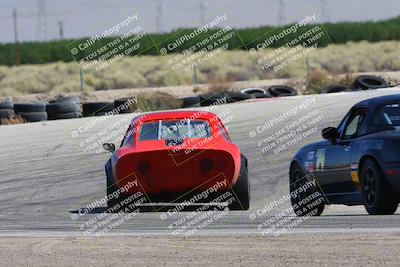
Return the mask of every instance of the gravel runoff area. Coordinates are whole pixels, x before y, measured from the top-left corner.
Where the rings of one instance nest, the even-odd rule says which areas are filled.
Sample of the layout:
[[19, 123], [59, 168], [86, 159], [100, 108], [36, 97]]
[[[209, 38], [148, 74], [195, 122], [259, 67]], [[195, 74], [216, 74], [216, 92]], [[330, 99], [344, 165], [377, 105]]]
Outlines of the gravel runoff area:
[[398, 265], [400, 258], [400, 234], [368, 233], [361, 234], [324, 234], [320, 235], [312, 234], [283, 235], [278, 237], [265, 236], [195, 236], [188, 238], [164, 236], [128, 236], [93, 238], [71, 237], [9, 237], [0, 239], [0, 255], [3, 266], [117, 266], [121, 265], [130, 266], [278, 266], [286, 265], [307, 266], [313, 265], [332, 266], [350, 265], [355, 266], [379, 266], [384, 265], [393, 266]]

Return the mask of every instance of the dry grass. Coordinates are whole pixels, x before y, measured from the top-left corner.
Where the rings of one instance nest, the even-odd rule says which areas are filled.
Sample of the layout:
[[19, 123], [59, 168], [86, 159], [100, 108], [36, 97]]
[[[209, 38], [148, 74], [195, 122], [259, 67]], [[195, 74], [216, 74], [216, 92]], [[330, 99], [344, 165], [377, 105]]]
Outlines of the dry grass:
[[303, 90], [303, 94], [317, 94], [321, 93], [321, 90], [330, 85], [342, 85], [346, 86], [350, 88], [353, 84], [356, 77], [357, 76], [349, 72], [345, 75], [331, 75], [324, 71], [319, 70], [315, 70], [310, 73], [305, 82], [305, 89]]
[[[124, 58], [100, 72], [89, 70], [84, 72], [85, 90], [90, 91], [112, 89], [145, 87], [187, 85], [193, 83], [193, 73], [181, 70], [173, 70], [168, 62], [174, 55], [165, 56], [141, 56]], [[395, 71], [400, 70], [400, 41], [386, 41], [377, 43], [360, 42], [329, 46], [315, 50], [307, 55], [311, 69], [334, 75], [344, 73], [383, 71]], [[0, 66], [0, 96], [14, 96], [31, 93], [64, 93], [80, 91], [80, 65], [76, 62], [65, 63], [60, 62], [41, 65], [23, 65], [15, 67]], [[214, 81], [223, 82], [270, 79], [275, 78], [303, 78], [307, 76], [306, 58], [302, 57], [279, 72], [269, 71], [264, 71], [254, 62], [258, 59], [246, 51], [225, 51], [213, 57], [199, 66], [197, 76], [199, 83], [207, 83]], [[262, 56], [272, 51], [264, 49], [259, 56]]]
[[141, 93], [137, 95], [137, 103], [129, 107], [131, 112], [133, 112], [139, 109], [144, 112], [150, 111], [163, 110], [176, 109], [182, 107], [182, 101], [178, 99], [174, 96], [170, 94], [163, 92], [158, 91], [150, 93]]
[[235, 91], [236, 87], [235, 88], [235, 83], [232, 81], [228, 82], [214, 82], [209, 84], [207, 88], [206, 93], [215, 93], [226, 92], [230, 92]]
[[18, 124], [27, 123], [27, 121], [18, 115], [17, 116], [10, 118], [4, 119], [0, 119], [0, 125], [7, 125]]

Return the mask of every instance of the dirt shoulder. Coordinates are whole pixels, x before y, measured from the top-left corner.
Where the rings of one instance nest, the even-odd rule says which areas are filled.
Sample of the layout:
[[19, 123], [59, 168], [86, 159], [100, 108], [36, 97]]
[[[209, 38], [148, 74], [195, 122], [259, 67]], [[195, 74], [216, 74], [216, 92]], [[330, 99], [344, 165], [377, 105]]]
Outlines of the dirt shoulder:
[[145, 237], [111, 237], [92, 238], [76, 237], [32, 237], [0, 238], [0, 254], [3, 266], [112, 266], [125, 265], [142, 266], [210, 265], [217, 266], [257, 266], [296, 265], [307, 266], [311, 265], [336, 266], [343, 265], [358, 266], [397, 265], [400, 258], [400, 234], [367, 234], [303, 234], [261, 237], [263, 236], [223, 236], [219, 237], [201, 236], [187, 238], [166, 236], [162, 237], [151, 236]]
[[[53, 93], [39, 94], [29, 94], [12, 97], [15, 102], [24, 102], [47, 101], [52, 100], [60, 96], [78, 96], [82, 103], [88, 102], [105, 101], [110, 101], [119, 98], [135, 96], [140, 93], [163, 92], [174, 95], [178, 97], [191, 96], [197, 93], [207, 91], [210, 85], [211, 84], [201, 84], [197, 85], [185, 85], [179, 86], [157, 87], [137, 88], [115, 89], [96, 91], [87, 91], [71, 93], [57, 94]], [[276, 84], [286, 84], [288, 79], [272, 79], [270, 80], [244, 81], [240, 82], [229, 83], [229, 86], [238, 90], [241, 88], [256, 86], [268, 86]]]
[[[52, 100], [62, 96], [67, 96], [71, 95], [79, 97], [82, 103], [88, 102], [105, 101], [112, 101], [118, 98], [135, 96], [140, 93], [147, 92], [153, 92], [157, 91], [169, 93], [178, 97], [189, 96], [206, 91], [211, 87], [216, 88], [218, 85], [213, 84], [201, 84], [197, 85], [184, 85], [180, 86], [158, 87], [138, 88], [116, 89], [97, 91], [87, 91], [75, 93], [55, 94], [56, 93], [36, 94], [29, 94], [12, 97], [15, 102], [38, 102], [36, 101], [44, 102]], [[306, 78], [299, 79], [295, 79], [277, 79], [259, 80], [247, 81], [233, 82], [228, 85], [233, 91], [237, 91], [243, 88], [250, 87], [268, 86], [277, 85], [288, 85], [293, 87], [298, 90], [300, 94], [304, 89], [306, 82]], [[360, 74], [370, 74], [380, 76], [386, 79], [387, 81], [400, 82], [400, 71], [395, 72], [380, 72], [358, 73], [354, 74], [355, 77]]]

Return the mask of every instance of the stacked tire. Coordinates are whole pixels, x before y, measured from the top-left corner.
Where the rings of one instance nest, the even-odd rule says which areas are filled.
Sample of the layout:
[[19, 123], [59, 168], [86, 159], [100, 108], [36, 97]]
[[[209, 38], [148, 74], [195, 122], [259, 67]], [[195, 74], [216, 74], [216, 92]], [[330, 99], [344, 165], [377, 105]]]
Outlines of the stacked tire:
[[200, 100], [200, 105], [203, 106], [208, 106], [218, 104], [227, 104], [245, 100], [252, 98], [251, 96], [246, 94], [234, 92], [219, 92], [217, 93], [210, 93], [202, 94], [199, 96]]
[[14, 104], [14, 108], [15, 114], [16, 114], [20, 116], [28, 122], [34, 122], [45, 121], [49, 118], [46, 112], [46, 105], [42, 103], [16, 103]]
[[119, 113], [117, 114], [122, 114], [131, 113], [133, 108], [131, 107], [134, 99], [133, 97], [130, 98], [128, 97], [124, 98], [120, 98], [115, 100], [114, 103], [115, 112]]
[[63, 98], [56, 101], [52, 101], [52, 102], [46, 105], [46, 111], [48, 115], [48, 119], [51, 120], [65, 119], [80, 118], [82, 117], [82, 113], [80, 112], [79, 99], [71, 98]]
[[273, 85], [275, 86], [271, 86], [266, 89], [258, 87], [254, 87], [242, 89], [241, 92], [242, 93], [249, 95], [253, 98], [265, 98], [280, 97], [293, 96], [297, 95], [297, 91], [293, 88], [288, 86], [282, 85]]
[[296, 90], [294, 88], [284, 85], [273, 85], [275, 86], [270, 86], [268, 89], [269, 94], [273, 96], [274, 97], [280, 97], [295, 96], [298, 94]]
[[266, 89], [262, 88], [254, 87], [249, 87], [251, 88], [246, 88], [241, 90], [240, 92], [247, 95], [251, 96], [251, 98], [270, 98], [272, 97]]
[[15, 115], [14, 109], [14, 105], [12, 101], [10, 100], [5, 100], [7, 101], [0, 102], [0, 120], [5, 119], [9, 119], [14, 117]]
[[322, 89], [320, 93], [323, 94], [330, 93], [347, 92], [352, 90], [348, 87], [344, 85], [336, 84], [338, 85], [330, 85]]
[[382, 78], [377, 76], [371, 75], [360, 75], [355, 79], [353, 87], [356, 89], [364, 90], [373, 89], [385, 88], [391, 86]]
[[320, 93], [322, 94], [331, 93], [346, 92], [357, 91], [384, 88], [390, 87], [390, 84], [380, 77], [372, 75], [361, 75], [357, 76], [351, 87], [349, 87], [345, 85], [335, 84], [327, 86], [321, 89]]
[[90, 103], [84, 103], [82, 106], [82, 113], [83, 117], [98, 116], [103, 116], [107, 114], [108, 113], [114, 112], [115, 106], [113, 102], [94, 102]]
[[182, 108], [200, 107], [200, 101], [201, 103], [200, 96], [190, 96], [188, 97], [183, 97], [178, 99], [182, 102]]

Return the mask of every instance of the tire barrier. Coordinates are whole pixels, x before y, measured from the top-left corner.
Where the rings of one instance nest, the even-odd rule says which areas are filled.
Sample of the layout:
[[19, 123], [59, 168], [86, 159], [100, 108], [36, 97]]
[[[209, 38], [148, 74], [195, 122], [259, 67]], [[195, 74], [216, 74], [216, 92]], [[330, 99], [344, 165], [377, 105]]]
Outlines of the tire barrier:
[[14, 107], [15, 114], [20, 116], [28, 122], [34, 122], [45, 121], [49, 118], [46, 112], [46, 105], [43, 103], [16, 103], [15, 102]]
[[221, 92], [217, 93], [210, 93], [202, 94], [198, 97], [200, 97], [200, 106], [209, 106], [215, 104], [235, 103], [236, 102], [245, 100], [253, 98], [251, 96], [251, 95], [241, 93], [231, 92]]
[[72, 102], [57, 102], [55, 103], [51, 103], [46, 105], [46, 112], [48, 112], [50, 116], [50, 114], [59, 114], [73, 112], [77, 110], [76, 104]]
[[344, 92], [351, 91], [349, 87], [342, 85], [329, 85], [321, 90], [321, 94], [330, 93]]
[[118, 111], [119, 114], [122, 114], [131, 113], [131, 109], [132, 110], [129, 106], [129, 102], [135, 98], [119, 98], [121, 99], [116, 99], [114, 102], [114, 106]]
[[4, 100], [6, 101], [0, 102], [0, 109], [14, 109], [14, 105], [13, 101], [9, 100]]
[[[51, 103], [46, 105], [46, 111], [48, 115], [48, 119], [50, 120], [72, 118], [76, 118], [75, 115], [71, 115], [71, 113], [73, 114], [77, 113], [81, 113], [80, 112], [78, 105], [74, 102], [70, 101], [66, 101], [62, 102], [57, 102]], [[77, 115], [79, 118], [79, 114]]]
[[229, 101], [232, 101], [228, 103], [232, 103], [249, 99], [254, 98], [250, 95], [239, 92], [229, 92], [225, 95], [229, 98]]
[[48, 116], [46, 112], [42, 111], [43, 112], [19, 112], [18, 115], [19, 115], [28, 122], [33, 122], [46, 121], [48, 118]]
[[13, 118], [15, 115], [15, 113], [13, 109], [0, 109], [0, 119], [6, 119]]
[[71, 102], [75, 104], [76, 106], [76, 111], [83, 113], [82, 112], [82, 108], [80, 104], [80, 98], [77, 96], [62, 96], [64, 97], [60, 97], [54, 100], [49, 101], [50, 104], [57, 103], [67, 102]]
[[49, 103], [53, 103], [68, 102], [72, 102], [76, 104], [79, 104], [80, 102], [80, 100], [78, 96], [63, 96], [61, 97], [60, 97], [54, 100], [49, 101]]
[[270, 86], [268, 89], [269, 94], [275, 97], [282, 97], [291, 96], [295, 96], [298, 94], [296, 90], [293, 88], [288, 86], [282, 85], [276, 85], [274, 86]]
[[241, 93], [246, 94], [252, 95], [257, 94], [267, 94], [267, 90], [263, 89], [264, 88], [255, 87], [251, 87], [249, 88], [245, 88], [240, 91]]
[[77, 111], [74, 112], [64, 113], [57, 115], [58, 116], [54, 119], [67, 119], [78, 118], [82, 118], [82, 113]]
[[14, 109], [16, 114], [22, 113], [39, 112], [45, 112], [46, 110], [46, 105], [42, 103], [14, 103]]
[[2, 102], [0, 102], [0, 119], [8, 119], [14, 117], [15, 115], [14, 108], [13, 110], [14, 105], [12, 101], [10, 100], [6, 100]]
[[272, 98], [273, 96], [267, 92], [265, 93], [257, 93], [251, 94], [251, 95], [253, 99], [258, 98]]
[[200, 106], [208, 106], [212, 105], [216, 103], [223, 103], [228, 101], [225, 99], [225, 95], [222, 93], [212, 94], [214, 93], [207, 93], [199, 95], [200, 102]]
[[371, 75], [360, 75], [358, 76], [357, 76], [354, 82], [354, 88], [358, 88], [364, 90], [382, 88], [389, 87], [389, 85], [383, 78]]
[[83, 117], [94, 116], [102, 116], [109, 112], [113, 111], [115, 108], [115, 106], [113, 102], [93, 102], [89, 103], [84, 103], [82, 106], [82, 113]]
[[[14, 103], [10, 100], [0, 101], [0, 119], [6, 119], [13, 118], [18, 114], [27, 121], [32, 122], [50, 120], [78, 118], [92, 116], [103, 116], [112, 111], [117, 114], [116, 110], [120, 113], [130, 113], [130, 109], [125, 107], [128, 101], [134, 99], [129, 97], [117, 99], [113, 102], [100, 102], [84, 103], [81, 108], [79, 96], [64, 96], [52, 101], [48, 104], [38, 103]], [[182, 108], [206, 106], [217, 104], [226, 104], [233, 103], [249, 99], [278, 97], [293, 96], [298, 94], [294, 88], [284, 85], [275, 85], [266, 89], [259, 87], [250, 87], [240, 90], [240, 92], [229, 92], [207, 93], [196, 96], [178, 98], [182, 103]], [[358, 75], [351, 88], [343, 85], [329, 85], [321, 90], [321, 94], [326, 93], [332, 93], [373, 89], [389, 87], [390, 85], [382, 78], [371, 75]]]
[[182, 104], [182, 108], [200, 107], [200, 101], [201, 101], [199, 96], [193, 96], [189, 97], [183, 97], [178, 99], [181, 100]]

